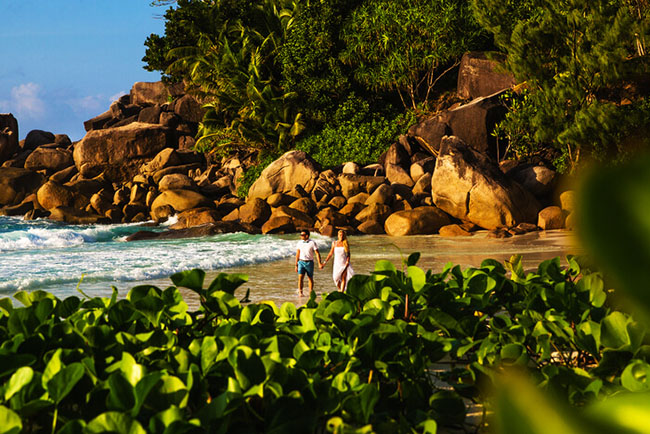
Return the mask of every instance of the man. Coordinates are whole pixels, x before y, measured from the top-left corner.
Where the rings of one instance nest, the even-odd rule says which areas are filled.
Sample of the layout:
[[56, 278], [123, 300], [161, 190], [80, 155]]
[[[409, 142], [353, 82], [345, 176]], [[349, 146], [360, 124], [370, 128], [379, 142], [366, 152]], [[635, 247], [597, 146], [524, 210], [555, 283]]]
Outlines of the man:
[[298, 284], [299, 290], [299, 295], [303, 296], [303, 285], [304, 275], [307, 274], [310, 294], [313, 290], [314, 254], [317, 256], [319, 266], [321, 263], [321, 257], [316, 242], [309, 239], [310, 234], [308, 230], [302, 230], [300, 234], [301, 240], [298, 242], [296, 258], [295, 269], [299, 276]]

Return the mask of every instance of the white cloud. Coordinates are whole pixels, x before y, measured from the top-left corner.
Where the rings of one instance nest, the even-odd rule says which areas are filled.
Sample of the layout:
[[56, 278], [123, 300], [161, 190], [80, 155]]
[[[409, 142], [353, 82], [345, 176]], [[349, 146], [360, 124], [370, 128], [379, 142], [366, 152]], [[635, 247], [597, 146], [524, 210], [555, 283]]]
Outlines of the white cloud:
[[16, 87], [12, 88], [11, 93], [12, 99], [16, 105], [18, 114], [22, 116], [33, 118], [41, 118], [45, 112], [45, 104], [39, 96], [40, 90], [40, 85], [31, 82], [30, 83], [22, 84]]
[[104, 95], [89, 95], [82, 98], [75, 99], [71, 100], [71, 105], [75, 111], [89, 111], [87, 110], [95, 111], [103, 109], [107, 109]]
[[21, 118], [37, 119], [42, 118], [46, 111], [46, 105], [40, 96], [41, 88], [38, 84], [31, 82], [17, 85], [11, 89], [9, 100], [0, 101], [0, 111], [10, 112]]
[[122, 96], [127, 94], [128, 92], [122, 90], [115, 94], [110, 97], [109, 98], [110, 102], [113, 102], [117, 100]]

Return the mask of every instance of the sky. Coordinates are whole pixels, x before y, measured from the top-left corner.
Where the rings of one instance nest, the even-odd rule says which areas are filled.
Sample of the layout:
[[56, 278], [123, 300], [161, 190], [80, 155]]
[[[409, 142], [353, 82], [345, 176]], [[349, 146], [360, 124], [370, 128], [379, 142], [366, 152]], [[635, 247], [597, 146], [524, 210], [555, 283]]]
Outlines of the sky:
[[161, 74], [144, 71], [142, 59], [145, 53], [144, 41], [152, 33], [163, 35], [165, 7], [151, 6], [151, 0], [0, 0], [0, 113], [12, 113], [19, 123], [19, 138], [23, 139], [30, 130], [39, 129], [58, 134], [68, 134], [73, 141], [81, 139], [85, 133], [83, 122], [108, 110], [111, 102], [129, 91], [136, 81], [159, 81]]

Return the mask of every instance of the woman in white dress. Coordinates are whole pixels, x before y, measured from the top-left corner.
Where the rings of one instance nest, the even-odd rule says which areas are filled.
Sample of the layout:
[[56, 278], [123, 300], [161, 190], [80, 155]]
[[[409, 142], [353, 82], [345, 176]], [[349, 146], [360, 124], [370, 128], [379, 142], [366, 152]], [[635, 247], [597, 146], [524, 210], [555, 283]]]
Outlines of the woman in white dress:
[[350, 263], [350, 251], [346, 233], [344, 230], [338, 230], [338, 239], [332, 243], [332, 247], [326, 259], [320, 266], [321, 270], [333, 255], [334, 258], [333, 267], [333, 279], [338, 289], [343, 292], [346, 290], [348, 281], [355, 274]]

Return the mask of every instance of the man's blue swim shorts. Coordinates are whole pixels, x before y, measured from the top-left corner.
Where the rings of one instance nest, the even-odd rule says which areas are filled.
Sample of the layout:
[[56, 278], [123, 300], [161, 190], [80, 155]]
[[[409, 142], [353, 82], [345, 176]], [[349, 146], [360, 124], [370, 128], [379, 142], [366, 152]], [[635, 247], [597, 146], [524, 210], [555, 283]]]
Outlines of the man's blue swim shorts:
[[306, 273], [310, 278], [313, 277], [314, 269], [314, 261], [304, 261], [300, 260], [299, 262], [298, 260], [298, 274], [302, 275]]

